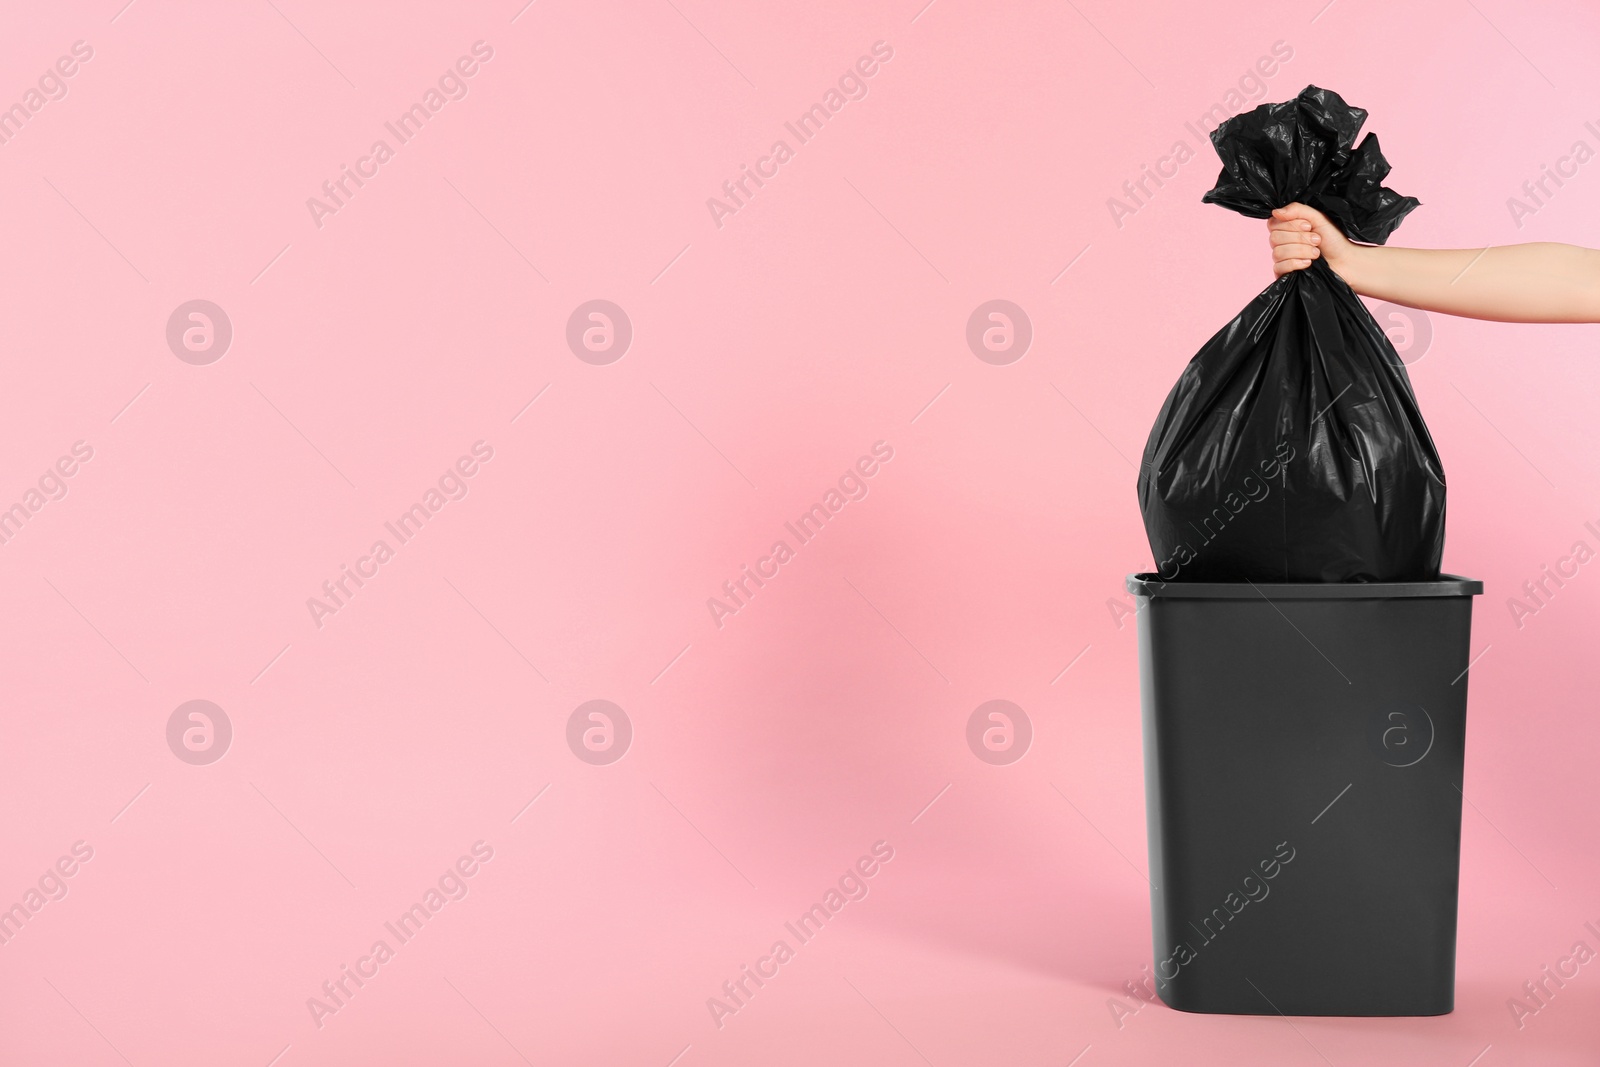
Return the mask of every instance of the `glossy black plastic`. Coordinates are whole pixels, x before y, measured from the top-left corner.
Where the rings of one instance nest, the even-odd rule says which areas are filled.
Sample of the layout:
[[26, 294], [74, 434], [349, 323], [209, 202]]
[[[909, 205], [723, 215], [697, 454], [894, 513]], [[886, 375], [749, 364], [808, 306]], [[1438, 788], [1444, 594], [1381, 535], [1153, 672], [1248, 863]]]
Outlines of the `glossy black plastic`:
[[[1404, 364], [1357, 294], [1321, 259], [1276, 279], [1196, 354], [1172, 388], [1149, 435], [1138, 477], [1139, 500], [1159, 576], [1170, 581], [1378, 582], [1437, 578], [1443, 549], [1445, 498], [1444, 471], [1416, 402]], [[1267, 105], [1225, 121], [1211, 136], [1225, 169], [1205, 199], [1259, 219], [1296, 200], [1322, 210], [1353, 239], [1381, 244], [1418, 201], [1381, 186], [1389, 168], [1373, 135], [1353, 145], [1367, 112], [1349, 107], [1335, 93], [1310, 86], [1291, 102]]]
[[1452, 1011], [1471, 607], [1482, 583], [1448, 575], [1435, 582], [1336, 584], [1163, 582], [1153, 573], [1128, 577], [1137, 605], [1156, 992], [1174, 1009], [1205, 1013], [1355, 1016], [1435, 1015]]

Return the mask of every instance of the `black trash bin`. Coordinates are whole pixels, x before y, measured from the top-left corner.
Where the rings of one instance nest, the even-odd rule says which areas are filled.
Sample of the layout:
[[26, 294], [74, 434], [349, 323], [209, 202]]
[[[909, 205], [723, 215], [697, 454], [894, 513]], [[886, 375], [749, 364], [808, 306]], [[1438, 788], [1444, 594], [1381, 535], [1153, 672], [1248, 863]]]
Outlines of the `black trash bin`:
[[1482, 592], [1482, 582], [1446, 575], [1435, 581], [1383, 583], [1164, 582], [1151, 573], [1126, 579], [1137, 603], [1156, 990], [1169, 1007], [1201, 1013], [1349, 1016], [1433, 1016], [1453, 1010], [1464, 738], [1472, 597]]

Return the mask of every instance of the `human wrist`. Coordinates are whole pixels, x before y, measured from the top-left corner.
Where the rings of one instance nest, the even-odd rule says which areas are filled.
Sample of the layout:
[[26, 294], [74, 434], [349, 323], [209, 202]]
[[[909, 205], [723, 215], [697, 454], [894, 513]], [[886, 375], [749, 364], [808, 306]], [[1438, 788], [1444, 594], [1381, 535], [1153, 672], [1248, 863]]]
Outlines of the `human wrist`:
[[1365, 246], [1349, 242], [1336, 259], [1330, 259], [1329, 265], [1350, 288], [1359, 294], [1369, 295], [1368, 290], [1371, 285], [1374, 267], [1373, 254], [1380, 250], [1375, 246]]

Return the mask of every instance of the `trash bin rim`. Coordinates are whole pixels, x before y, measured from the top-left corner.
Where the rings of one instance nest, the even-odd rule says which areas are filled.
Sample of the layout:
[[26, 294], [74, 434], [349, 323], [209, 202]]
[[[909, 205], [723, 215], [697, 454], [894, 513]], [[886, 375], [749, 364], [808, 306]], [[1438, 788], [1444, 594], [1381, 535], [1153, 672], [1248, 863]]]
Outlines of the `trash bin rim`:
[[1441, 574], [1439, 579], [1431, 581], [1357, 583], [1353, 582], [1210, 582], [1164, 581], [1155, 573], [1139, 572], [1127, 576], [1125, 582], [1128, 591], [1138, 597], [1176, 599], [1207, 599], [1331, 600], [1457, 597], [1470, 597], [1483, 593], [1482, 581], [1451, 574]]

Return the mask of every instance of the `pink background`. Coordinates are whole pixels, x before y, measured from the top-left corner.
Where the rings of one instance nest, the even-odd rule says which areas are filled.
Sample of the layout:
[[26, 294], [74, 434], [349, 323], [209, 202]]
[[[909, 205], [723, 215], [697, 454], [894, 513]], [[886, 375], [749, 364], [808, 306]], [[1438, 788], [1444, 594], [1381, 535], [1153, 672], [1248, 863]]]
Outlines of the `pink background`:
[[[1218, 164], [1188, 128], [1281, 40], [1294, 52], [1249, 102], [1287, 99], [1313, 81], [1370, 110], [1402, 191], [1423, 200], [1396, 243], [1465, 246], [1544, 239], [1600, 246], [1600, 161], [1590, 162], [1518, 228], [1506, 201], [1600, 122], [1600, 16], [1580, 1], [1193, 5], [1082, 0], [733, 4], [691, 0], [318, 4], [301, 0], [103, 0], [13, 8], [0, 35], [0, 104], [19, 100], [80, 39], [94, 54], [0, 149], [5, 387], [0, 392], [0, 507], [19, 502], [78, 440], [94, 453], [1, 549], [0, 906], [19, 900], [79, 840], [94, 853], [0, 950], [0, 1062], [98, 1065], [521, 1064], [1592, 1064], [1600, 1052], [1600, 963], [1590, 964], [1520, 1030], [1506, 1002], [1600, 923], [1593, 657], [1600, 562], [1517, 627], [1506, 600], [1600, 521], [1595, 326], [1508, 326], [1435, 316], [1412, 378], [1451, 479], [1446, 569], [1486, 581], [1475, 618], [1456, 1013], [1421, 1021], [1196, 1017], [1154, 1005], [1117, 1020], [1151, 954], [1134, 627], [1115, 622], [1123, 574], [1152, 566], [1134, 497], [1135, 462], [1162, 398], [1190, 354], [1271, 278], [1263, 224], [1198, 203]], [[880, 839], [894, 859], [720, 1029], [705, 1004]], [[880, 439], [895, 451], [850, 504], [719, 629], [705, 605]], [[320, 1029], [306, 1005], [480, 839], [494, 857]], [[480, 439], [494, 457], [334, 615], [312, 622], [312, 598]], [[1017, 702], [1035, 730], [1021, 761], [992, 767], [966, 747], [967, 716], [991, 698]], [[967, 316], [991, 298], [1020, 304], [1035, 333], [1022, 359], [996, 367], [967, 348]], [[623, 759], [595, 767], [567, 747], [567, 717], [593, 698], [623, 707], [635, 733]], [[592, 298], [624, 308], [634, 339], [609, 366], [580, 361], [564, 339], [569, 315]], [[195, 698], [223, 708], [234, 734], [222, 760], [191, 766], [167, 746], [168, 717]], [[167, 346], [168, 316], [195, 298], [216, 302], [234, 328], [222, 359], [194, 366]], [[407, 145], [383, 130], [480, 39], [494, 54]], [[880, 40], [894, 53], [809, 144], [784, 130]], [[319, 229], [305, 202], [383, 136], [396, 153]], [[795, 155], [719, 229], [705, 203], [781, 137]], [[1119, 227], [1106, 202], [1182, 138], [1196, 156]]]

